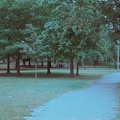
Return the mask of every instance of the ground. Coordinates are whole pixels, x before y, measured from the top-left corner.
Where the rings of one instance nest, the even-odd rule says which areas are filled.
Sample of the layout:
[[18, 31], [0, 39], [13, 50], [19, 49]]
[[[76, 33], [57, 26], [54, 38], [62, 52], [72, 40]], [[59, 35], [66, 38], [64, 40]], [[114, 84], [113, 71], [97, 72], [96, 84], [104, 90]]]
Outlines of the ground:
[[59, 97], [46, 103], [45, 105], [37, 109], [33, 112], [31, 117], [27, 117], [26, 120], [48, 120], [114, 120], [120, 120], [117, 117], [118, 100], [116, 91], [120, 82], [120, 73], [116, 73], [108, 75], [107, 75], [96, 81], [94, 85], [91, 86], [84, 89], [79, 90], [70, 92]]
[[86, 70], [80, 69], [79, 73], [80, 73], [78, 77], [72, 78], [72, 79], [68, 77], [69, 75], [69, 69], [64, 68], [62, 69], [56, 69], [56, 68], [51, 70], [52, 74], [50, 75], [46, 75], [46, 69], [38, 69], [38, 78], [36, 81], [34, 78], [35, 73], [34, 75], [35, 70], [33, 69], [28, 70], [24, 69], [21, 69], [21, 76], [19, 77], [16, 76], [16, 72], [15, 70], [11, 70], [11, 74], [6, 74], [6, 70], [0, 70], [0, 101], [1, 105], [0, 110], [0, 120], [5, 120], [9, 119], [14, 120], [23, 120], [24, 117], [30, 115], [33, 110], [38, 107], [41, 106], [52, 99], [57, 97], [58, 96], [67, 92], [80, 89], [90, 85], [93, 84], [94, 80], [95, 80], [101, 76], [110, 73], [115, 72], [115, 70], [110, 70], [107, 68], [101, 68], [97, 70], [97, 67], [95, 70], [90, 68]]

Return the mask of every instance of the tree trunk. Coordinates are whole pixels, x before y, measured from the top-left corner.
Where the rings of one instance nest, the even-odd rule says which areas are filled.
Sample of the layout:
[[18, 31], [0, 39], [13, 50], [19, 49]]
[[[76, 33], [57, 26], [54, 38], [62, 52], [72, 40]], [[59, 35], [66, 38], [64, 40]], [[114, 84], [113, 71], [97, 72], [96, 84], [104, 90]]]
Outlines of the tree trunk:
[[70, 62], [70, 77], [74, 77], [74, 66], [73, 61], [73, 57], [71, 55]]
[[109, 69], [111, 69], [111, 62], [109, 58]]
[[25, 59], [23, 59], [23, 65], [25, 65]]
[[31, 67], [31, 62], [29, 58], [28, 62], [29, 60], [29, 67]]
[[[10, 73], [10, 53], [8, 53], [7, 58], [7, 73]], [[8, 40], [10, 41], [10, 36], [8, 36]]]
[[16, 60], [15, 68], [17, 71], [17, 58]]
[[43, 60], [41, 63], [41, 67], [43, 67]]
[[17, 56], [17, 62], [16, 60], [17, 66], [17, 75], [20, 76], [20, 53], [18, 53]]
[[47, 62], [47, 74], [51, 74], [50, 70], [51, 66], [51, 61], [49, 59]]
[[38, 62], [36, 60], [36, 64], [35, 67], [36, 65], [35, 70], [35, 79], [37, 79], [37, 74]]
[[8, 54], [7, 59], [7, 73], [10, 73], [10, 54]]
[[51, 61], [50, 62], [50, 68], [52, 68]]
[[77, 62], [77, 66], [76, 69], [77, 67], [76, 72], [76, 76], [80, 75], [79, 74], [79, 62]]

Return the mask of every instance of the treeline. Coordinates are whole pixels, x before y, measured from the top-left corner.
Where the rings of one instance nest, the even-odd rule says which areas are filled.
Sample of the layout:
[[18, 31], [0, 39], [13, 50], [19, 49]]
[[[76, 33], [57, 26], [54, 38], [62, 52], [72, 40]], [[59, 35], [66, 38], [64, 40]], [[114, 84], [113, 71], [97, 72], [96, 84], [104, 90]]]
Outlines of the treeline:
[[120, 28], [119, 25], [120, 24], [119, 1], [111, 0], [107, 1], [103, 0], [65, 0], [67, 1], [61, 0], [1, 0], [0, 3], [0, 58], [7, 59], [8, 62], [7, 73], [10, 73], [10, 58], [15, 59], [17, 67], [17, 74], [20, 75], [20, 59], [29, 59], [37, 61], [35, 62], [42, 61], [48, 61], [48, 73], [50, 73], [50, 61], [55, 60], [62, 61], [60, 60], [70, 61], [70, 77], [74, 77], [74, 62], [76, 63], [84, 61], [94, 62], [99, 61], [108, 61], [106, 60], [114, 61], [116, 57], [115, 56], [115, 49], [116, 39], [118, 41]]

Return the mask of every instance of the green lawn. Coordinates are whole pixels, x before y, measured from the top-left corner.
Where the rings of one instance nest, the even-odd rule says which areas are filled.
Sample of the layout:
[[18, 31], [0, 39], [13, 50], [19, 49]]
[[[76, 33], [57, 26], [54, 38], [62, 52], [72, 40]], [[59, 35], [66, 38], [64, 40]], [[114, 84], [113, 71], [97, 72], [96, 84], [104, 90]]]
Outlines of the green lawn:
[[34, 75], [34, 70], [30, 70], [28, 71], [22, 70], [21, 73], [21, 77], [16, 77], [13, 70], [12, 74], [7, 74], [3, 72], [5, 71], [0, 71], [0, 120], [24, 120], [24, 117], [30, 115], [30, 113], [33, 109], [42, 105], [46, 102], [64, 93], [72, 90], [76, 90], [87, 86], [92, 84], [94, 80], [105, 74], [107, 74], [115, 71], [111, 71], [107, 70], [106, 71], [100, 70], [99, 71], [95, 70], [80, 70], [80, 73], [79, 77], [71, 78], [67, 77], [69, 76], [69, 70], [63, 69], [54, 69], [52, 70], [52, 74], [48, 75], [46, 74], [46, 70], [42, 69], [44, 70], [38, 70], [38, 78], [39, 79], [35, 80]]

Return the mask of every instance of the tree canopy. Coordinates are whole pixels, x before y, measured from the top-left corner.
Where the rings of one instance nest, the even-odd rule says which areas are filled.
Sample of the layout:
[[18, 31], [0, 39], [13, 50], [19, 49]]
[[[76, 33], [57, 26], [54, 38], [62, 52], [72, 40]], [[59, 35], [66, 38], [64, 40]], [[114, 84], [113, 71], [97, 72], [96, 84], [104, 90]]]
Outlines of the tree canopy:
[[70, 77], [74, 76], [74, 68], [73, 63], [79, 61], [87, 61], [91, 62], [107, 60], [108, 58], [112, 59], [112, 53], [111, 48], [113, 51], [113, 46], [115, 42], [119, 37], [120, 27], [119, 29], [120, 17], [119, 13], [120, 5], [119, 1], [113, 0], [108, 1], [106, 0], [66, 0], [68, 1], [60, 0], [18, 0], [0, 0], [0, 17], [1, 15], [0, 22], [0, 56], [4, 58], [15, 57], [13, 58], [18, 59], [18, 67], [19, 65], [19, 59], [24, 58], [28, 58], [36, 60], [43, 60], [47, 61], [56, 60], [63, 60], [70, 61]]

